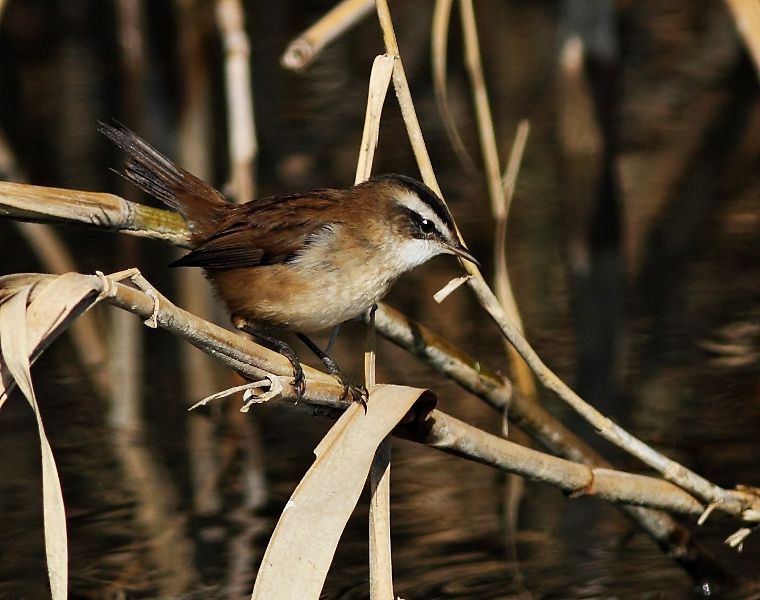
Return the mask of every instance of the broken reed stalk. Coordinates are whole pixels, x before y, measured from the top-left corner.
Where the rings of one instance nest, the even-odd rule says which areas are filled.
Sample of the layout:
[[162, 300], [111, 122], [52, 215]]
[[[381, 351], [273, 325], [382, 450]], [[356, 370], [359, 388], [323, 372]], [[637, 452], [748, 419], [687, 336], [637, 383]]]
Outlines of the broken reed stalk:
[[370, 13], [374, 5], [374, 0], [343, 0], [337, 4], [327, 13], [299, 36], [289, 43], [281, 59], [282, 66], [293, 71], [299, 71], [304, 69], [312, 62], [325, 46], [344, 33], [359, 21]]
[[0, 215], [26, 221], [60, 224], [78, 223], [112, 231], [122, 231], [136, 236], [163, 241], [189, 249], [189, 232], [180, 214], [128, 201], [113, 194], [36, 186], [0, 181]]

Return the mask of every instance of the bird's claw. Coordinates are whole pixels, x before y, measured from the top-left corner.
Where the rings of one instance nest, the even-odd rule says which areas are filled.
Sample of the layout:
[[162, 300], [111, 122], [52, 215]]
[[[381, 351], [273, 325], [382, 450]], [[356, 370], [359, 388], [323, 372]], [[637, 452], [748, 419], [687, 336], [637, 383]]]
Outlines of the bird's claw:
[[335, 375], [343, 386], [343, 392], [341, 395], [341, 401], [346, 400], [350, 397], [352, 402], [359, 403], [364, 408], [365, 414], [367, 410], [367, 402], [369, 395], [366, 387], [362, 384], [358, 385], [350, 382], [346, 376], [341, 373], [340, 375]]
[[294, 378], [291, 383], [296, 395], [296, 400], [297, 402], [302, 400], [304, 396], [306, 388], [306, 380], [304, 372], [300, 365], [293, 364]]

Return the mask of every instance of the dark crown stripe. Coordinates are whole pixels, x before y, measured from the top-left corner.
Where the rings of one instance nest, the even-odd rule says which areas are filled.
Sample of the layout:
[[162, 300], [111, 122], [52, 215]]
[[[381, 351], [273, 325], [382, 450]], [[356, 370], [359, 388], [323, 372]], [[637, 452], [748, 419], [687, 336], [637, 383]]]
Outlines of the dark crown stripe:
[[383, 180], [388, 181], [395, 182], [420, 198], [421, 201], [428, 206], [441, 221], [454, 233], [455, 227], [453, 218], [441, 199], [427, 186], [423, 183], [410, 177], [398, 174], [386, 174], [373, 177], [372, 180], [381, 181]]

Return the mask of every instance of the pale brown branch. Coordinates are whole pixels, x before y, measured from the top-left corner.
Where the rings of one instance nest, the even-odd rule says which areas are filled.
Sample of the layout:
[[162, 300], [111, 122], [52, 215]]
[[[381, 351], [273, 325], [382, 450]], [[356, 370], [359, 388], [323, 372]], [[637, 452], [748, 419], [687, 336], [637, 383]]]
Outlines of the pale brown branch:
[[114, 231], [121, 231], [136, 236], [165, 241], [183, 247], [189, 247], [188, 230], [181, 216], [176, 213], [131, 202], [112, 194], [36, 186], [0, 181], [0, 215], [26, 221], [70, 224], [74, 222]]

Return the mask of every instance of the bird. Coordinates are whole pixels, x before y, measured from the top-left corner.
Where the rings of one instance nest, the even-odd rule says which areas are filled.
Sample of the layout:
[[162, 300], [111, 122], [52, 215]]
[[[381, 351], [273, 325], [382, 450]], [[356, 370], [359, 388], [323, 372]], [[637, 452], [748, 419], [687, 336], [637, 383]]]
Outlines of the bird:
[[299, 399], [305, 392], [305, 378], [296, 352], [280, 338], [284, 332], [295, 332], [344, 386], [344, 394], [366, 405], [366, 389], [352, 385], [328, 354], [311, 341], [307, 334], [329, 329], [360, 316], [377, 305], [400, 275], [443, 253], [480, 265], [459, 238], [453, 217], [443, 201], [426, 184], [401, 174], [378, 175], [347, 189], [323, 189], [257, 198], [243, 204], [230, 203], [217, 189], [178, 166], [123, 124], [99, 122], [100, 131], [128, 156], [122, 176], [182, 215], [190, 232], [191, 251], [169, 266], [201, 267], [227, 309], [234, 327], [250, 334], [260, 343], [283, 354], [291, 363], [294, 375], [292, 384]]

